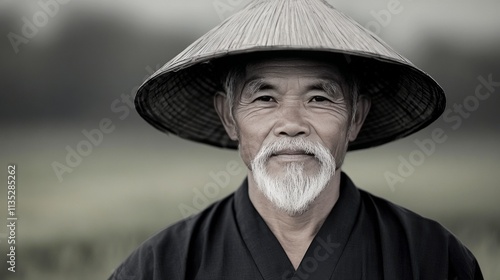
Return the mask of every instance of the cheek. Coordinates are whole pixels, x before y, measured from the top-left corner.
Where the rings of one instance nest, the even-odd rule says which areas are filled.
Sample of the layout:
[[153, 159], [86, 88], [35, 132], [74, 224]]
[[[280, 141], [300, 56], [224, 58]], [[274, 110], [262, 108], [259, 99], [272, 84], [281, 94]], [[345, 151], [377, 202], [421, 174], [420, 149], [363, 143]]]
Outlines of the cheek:
[[243, 162], [247, 167], [249, 169], [251, 169], [251, 162], [254, 158], [258, 151], [258, 149], [254, 148], [251, 144], [252, 142], [248, 140], [243, 137], [239, 144], [239, 150], [240, 156]]
[[238, 127], [239, 150], [240, 156], [249, 169], [251, 161], [255, 158], [268, 134], [266, 127], [266, 123], [264, 123], [253, 121], [248, 123], [237, 121]]
[[333, 116], [325, 116], [322, 118], [323, 122], [317, 122], [315, 126], [315, 132], [321, 140], [322, 144], [331, 151], [332, 155], [337, 159], [342, 157], [345, 152], [347, 146], [348, 140], [348, 131], [349, 127], [348, 122], [348, 118], [344, 116], [340, 117], [337, 115]]
[[272, 119], [274, 111], [273, 109], [265, 106], [247, 105], [240, 103], [235, 110], [235, 117], [238, 123], [245, 125], [251, 126], [257, 124], [261, 124], [263, 125], [269, 122], [270, 119]]

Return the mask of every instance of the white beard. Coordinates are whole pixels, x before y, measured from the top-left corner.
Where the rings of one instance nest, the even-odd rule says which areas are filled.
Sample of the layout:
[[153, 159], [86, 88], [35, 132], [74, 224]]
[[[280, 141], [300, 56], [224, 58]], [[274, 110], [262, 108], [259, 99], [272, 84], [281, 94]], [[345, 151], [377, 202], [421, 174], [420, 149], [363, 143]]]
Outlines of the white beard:
[[[258, 188], [275, 207], [291, 216], [301, 215], [308, 210], [310, 205], [314, 201], [327, 185], [330, 180], [335, 174], [336, 165], [335, 159], [328, 149], [318, 143], [314, 143], [301, 138], [282, 138], [277, 141], [262, 147], [256, 157], [252, 160], [251, 164], [253, 176], [257, 184]], [[266, 167], [269, 159], [273, 154], [285, 149], [289, 149], [313, 154], [320, 164], [320, 170], [315, 174], [310, 175], [304, 172], [304, 168], [303, 163], [295, 162], [286, 163], [283, 175], [270, 176]]]

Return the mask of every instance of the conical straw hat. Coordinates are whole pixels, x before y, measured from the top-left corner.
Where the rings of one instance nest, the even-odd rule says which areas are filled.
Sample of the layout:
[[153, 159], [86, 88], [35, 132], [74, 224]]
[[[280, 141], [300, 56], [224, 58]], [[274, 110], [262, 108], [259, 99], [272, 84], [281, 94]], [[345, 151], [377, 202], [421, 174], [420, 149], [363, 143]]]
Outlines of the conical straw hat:
[[361, 92], [371, 96], [372, 106], [365, 122], [356, 140], [349, 145], [349, 151], [380, 145], [404, 137], [425, 127], [439, 117], [444, 110], [445, 98], [442, 88], [429, 76], [396, 52], [375, 35], [324, 1], [316, 0], [259, 0], [253, 2], [198, 39], [149, 78], [139, 89], [135, 101], [136, 109], [142, 117], [156, 128], [167, 133], [173, 133], [183, 138], [225, 148], [237, 148], [238, 144], [229, 138], [214, 108], [213, 96], [221, 88], [220, 77], [211, 65], [222, 59], [237, 61], [246, 54], [255, 54], [272, 51], [289, 51], [344, 54], [353, 67], [364, 72], [364, 76], [370, 78], [361, 82]]

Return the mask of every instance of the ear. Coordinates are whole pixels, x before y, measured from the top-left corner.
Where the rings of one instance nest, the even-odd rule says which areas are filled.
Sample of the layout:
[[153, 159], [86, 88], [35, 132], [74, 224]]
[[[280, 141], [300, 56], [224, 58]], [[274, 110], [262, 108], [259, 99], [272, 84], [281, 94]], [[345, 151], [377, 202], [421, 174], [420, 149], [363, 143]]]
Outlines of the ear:
[[220, 119], [223, 124], [225, 129], [231, 140], [236, 141], [238, 140], [238, 136], [236, 126], [235, 120], [231, 115], [229, 106], [232, 106], [227, 102], [227, 97], [225, 93], [219, 91], [215, 94], [214, 99], [214, 106], [217, 113]]
[[355, 115], [352, 120], [351, 126], [349, 132], [349, 141], [351, 142], [355, 140], [356, 139], [367, 116], [371, 106], [371, 100], [368, 96], [364, 95], [360, 95], [357, 102], [357, 106]]

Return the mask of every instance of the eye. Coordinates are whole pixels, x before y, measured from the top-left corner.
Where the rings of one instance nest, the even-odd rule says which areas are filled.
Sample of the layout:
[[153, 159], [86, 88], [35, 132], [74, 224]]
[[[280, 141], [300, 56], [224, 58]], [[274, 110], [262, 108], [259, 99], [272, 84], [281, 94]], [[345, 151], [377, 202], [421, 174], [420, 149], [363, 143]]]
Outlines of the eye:
[[256, 101], [269, 102], [274, 101], [274, 98], [270, 96], [268, 96], [262, 95], [264, 96], [260, 96], [255, 99], [254, 102]]
[[315, 96], [311, 98], [311, 102], [331, 102], [328, 98], [321, 96]]

